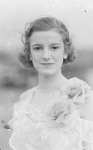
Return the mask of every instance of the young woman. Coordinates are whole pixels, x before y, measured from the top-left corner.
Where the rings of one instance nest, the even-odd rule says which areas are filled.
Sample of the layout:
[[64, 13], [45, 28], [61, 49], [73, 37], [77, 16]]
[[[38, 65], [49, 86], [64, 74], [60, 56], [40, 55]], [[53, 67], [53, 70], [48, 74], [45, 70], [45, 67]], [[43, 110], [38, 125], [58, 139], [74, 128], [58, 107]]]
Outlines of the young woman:
[[24, 37], [24, 45], [23, 54], [20, 55], [20, 59], [23, 64], [27, 67], [34, 67], [38, 72], [38, 85], [35, 87], [24, 92], [20, 97], [20, 101], [15, 104], [14, 110], [14, 114], [13, 119], [9, 122], [13, 130], [13, 133], [9, 141], [10, 146], [14, 150], [93, 150], [93, 110], [92, 112], [93, 106], [93, 92], [89, 86], [83, 81], [75, 77], [70, 79], [65, 78], [62, 74], [61, 69], [62, 71], [62, 65], [66, 63], [71, 62], [76, 58], [76, 54], [73, 47], [70, 39], [68, 30], [63, 23], [55, 18], [51, 17], [43, 17], [45, 18], [40, 18], [32, 22], [25, 32]]

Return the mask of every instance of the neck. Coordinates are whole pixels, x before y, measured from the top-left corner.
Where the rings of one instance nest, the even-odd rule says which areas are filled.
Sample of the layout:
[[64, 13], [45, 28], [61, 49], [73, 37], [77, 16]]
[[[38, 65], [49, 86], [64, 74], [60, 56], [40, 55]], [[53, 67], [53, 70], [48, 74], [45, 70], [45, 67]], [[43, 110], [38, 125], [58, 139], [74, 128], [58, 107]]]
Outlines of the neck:
[[59, 87], [62, 86], [62, 82], [63, 83], [68, 80], [61, 74], [61, 72], [58, 73], [54, 75], [48, 76], [46, 76], [39, 74], [39, 83], [38, 88], [41, 89], [48, 91], [56, 89], [57, 89], [61, 88]]

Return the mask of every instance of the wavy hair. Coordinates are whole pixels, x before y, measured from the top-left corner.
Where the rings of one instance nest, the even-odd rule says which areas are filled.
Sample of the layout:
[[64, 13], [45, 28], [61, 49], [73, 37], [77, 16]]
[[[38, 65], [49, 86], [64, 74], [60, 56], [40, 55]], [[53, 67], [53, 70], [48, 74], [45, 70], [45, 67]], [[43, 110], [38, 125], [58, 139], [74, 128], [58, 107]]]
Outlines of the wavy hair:
[[47, 31], [55, 29], [58, 33], [62, 36], [64, 45], [64, 50], [67, 55], [67, 59], [63, 59], [63, 64], [70, 63], [68, 62], [72, 62], [74, 61], [76, 57], [76, 53], [73, 46], [71, 39], [69, 36], [69, 33], [66, 27], [62, 22], [57, 19], [53, 17], [44, 17], [42, 18], [36, 19], [36, 20], [28, 24], [28, 27], [26, 26], [24, 34], [22, 36], [22, 41], [24, 45], [21, 53], [19, 53], [19, 59], [25, 67], [32, 67], [33, 65], [32, 61], [30, 59], [31, 54], [30, 51], [30, 38], [33, 33], [37, 31]]

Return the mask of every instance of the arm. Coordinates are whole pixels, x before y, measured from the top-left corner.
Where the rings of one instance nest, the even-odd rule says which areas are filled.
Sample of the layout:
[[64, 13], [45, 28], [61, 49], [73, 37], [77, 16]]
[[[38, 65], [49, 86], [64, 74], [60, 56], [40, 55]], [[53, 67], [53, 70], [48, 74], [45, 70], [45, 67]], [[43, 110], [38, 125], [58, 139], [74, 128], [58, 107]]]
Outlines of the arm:
[[8, 124], [9, 124], [11, 129], [15, 129], [14, 128], [19, 119], [22, 115], [22, 111], [21, 110], [24, 106], [26, 102], [28, 96], [31, 92], [31, 90], [31, 89], [24, 92], [20, 95], [19, 101], [14, 104], [13, 109], [13, 116], [11, 120], [10, 120]]
[[73, 78], [73, 80], [71, 80], [70, 87], [69, 86], [70, 92], [69, 91], [70, 100], [72, 97], [73, 102], [75, 105], [75, 106], [77, 109], [81, 118], [88, 120], [93, 121], [93, 91], [91, 87], [85, 82], [84, 81], [77, 78]]
[[85, 104], [79, 109], [79, 113], [82, 119], [83, 118], [87, 120], [93, 121], [93, 91], [92, 90], [88, 93], [89, 94], [85, 96]]

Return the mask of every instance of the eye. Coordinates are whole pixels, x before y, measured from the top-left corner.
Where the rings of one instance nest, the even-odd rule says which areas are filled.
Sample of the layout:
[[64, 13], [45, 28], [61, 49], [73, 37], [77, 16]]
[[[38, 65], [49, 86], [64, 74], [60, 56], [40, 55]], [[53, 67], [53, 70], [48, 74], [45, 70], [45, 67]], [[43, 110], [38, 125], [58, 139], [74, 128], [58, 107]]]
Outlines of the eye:
[[59, 49], [59, 46], [52, 46], [51, 48], [52, 50], [56, 50]]
[[34, 47], [33, 50], [38, 51], [42, 50], [42, 47]]

